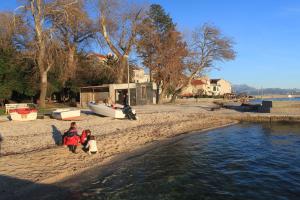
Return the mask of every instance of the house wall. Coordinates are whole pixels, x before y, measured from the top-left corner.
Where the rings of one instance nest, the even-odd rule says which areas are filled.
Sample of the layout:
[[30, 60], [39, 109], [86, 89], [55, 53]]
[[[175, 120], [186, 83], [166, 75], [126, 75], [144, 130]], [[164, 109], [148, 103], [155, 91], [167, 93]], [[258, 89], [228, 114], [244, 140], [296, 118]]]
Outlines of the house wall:
[[136, 83], [145, 83], [150, 82], [150, 76], [144, 73], [144, 69], [136, 69], [134, 70], [133, 71], [133, 82]]
[[220, 86], [219, 90], [220, 95], [223, 95], [227, 93], [231, 93], [232, 92], [231, 85], [228, 81], [222, 79], [218, 81], [218, 83]]

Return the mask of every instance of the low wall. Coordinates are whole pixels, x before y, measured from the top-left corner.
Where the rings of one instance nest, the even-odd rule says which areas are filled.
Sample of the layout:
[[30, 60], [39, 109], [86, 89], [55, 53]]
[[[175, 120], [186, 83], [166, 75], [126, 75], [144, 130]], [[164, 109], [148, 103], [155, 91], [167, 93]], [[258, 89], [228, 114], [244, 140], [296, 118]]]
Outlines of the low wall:
[[300, 102], [298, 101], [263, 101], [262, 106], [260, 110], [260, 112], [270, 113], [275, 114], [284, 114], [288, 115], [293, 114], [293, 115], [298, 114], [300, 114]]
[[241, 115], [237, 116], [233, 116], [229, 118], [243, 122], [300, 122], [300, 115], [295, 116], [287, 115], [263, 115], [265, 116], [259, 115]]

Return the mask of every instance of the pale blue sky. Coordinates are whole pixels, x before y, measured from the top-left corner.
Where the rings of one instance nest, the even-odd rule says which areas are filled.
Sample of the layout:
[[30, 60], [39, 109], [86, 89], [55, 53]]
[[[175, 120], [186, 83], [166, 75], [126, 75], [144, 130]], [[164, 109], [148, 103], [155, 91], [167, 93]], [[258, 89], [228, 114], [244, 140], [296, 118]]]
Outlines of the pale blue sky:
[[[300, 64], [299, 60], [300, 56], [300, 0], [187, 0], [148, 0], [148, 2], [161, 4], [170, 15], [183, 33], [187, 35], [196, 27], [200, 26], [206, 22], [211, 23], [218, 27], [228, 36], [233, 38], [236, 43], [235, 48], [238, 57], [233, 61], [225, 63], [218, 63], [219, 70], [213, 70], [208, 74], [213, 78], [224, 78], [235, 84], [246, 84], [257, 87], [265, 87], [300, 88]], [[16, 0], [0, 0], [0, 10], [13, 10], [17, 5]]]

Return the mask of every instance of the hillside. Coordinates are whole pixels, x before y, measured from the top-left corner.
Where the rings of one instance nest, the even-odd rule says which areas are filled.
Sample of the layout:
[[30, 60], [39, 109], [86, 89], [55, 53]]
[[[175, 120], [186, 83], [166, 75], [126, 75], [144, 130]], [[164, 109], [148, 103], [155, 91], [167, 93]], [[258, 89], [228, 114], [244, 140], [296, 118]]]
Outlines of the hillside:
[[283, 95], [288, 94], [300, 94], [300, 89], [295, 88], [291, 89], [273, 88], [266, 88], [258, 89], [254, 87], [249, 86], [245, 84], [234, 84], [236, 85], [232, 85], [232, 89], [234, 93], [246, 93], [249, 95], [258, 95], [265, 94], [263, 95], [272, 94], [279, 94]]

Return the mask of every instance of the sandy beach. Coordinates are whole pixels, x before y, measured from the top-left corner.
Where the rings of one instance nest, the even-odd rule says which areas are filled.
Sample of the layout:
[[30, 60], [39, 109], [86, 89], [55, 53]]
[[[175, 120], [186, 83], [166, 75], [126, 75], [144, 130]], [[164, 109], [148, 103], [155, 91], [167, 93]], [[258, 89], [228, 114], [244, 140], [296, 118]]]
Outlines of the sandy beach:
[[58, 145], [61, 141], [61, 133], [69, 127], [70, 122], [51, 119], [46, 119], [27, 122], [19, 122], [9, 121], [1, 123], [1, 134], [4, 139], [1, 144], [0, 171], [0, 196], [15, 197], [13, 196], [33, 184], [52, 184], [90, 168], [98, 165], [102, 165], [114, 158], [121, 153], [130, 152], [140, 148], [149, 143], [162, 140], [192, 131], [219, 127], [238, 122], [233, 116], [248, 116], [249, 114], [241, 113], [235, 110], [219, 109], [211, 112], [210, 107], [216, 106], [211, 102], [192, 102], [187, 103], [179, 103], [175, 105], [155, 105], [139, 106], [135, 107], [139, 119], [135, 121], [114, 119], [107, 117], [100, 117], [88, 112], [84, 112], [80, 121], [77, 121], [79, 133], [84, 129], [90, 129], [96, 137], [99, 153], [95, 155], [90, 156], [84, 152], [79, 147], [78, 154], [74, 154], [68, 151], [67, 147]]

